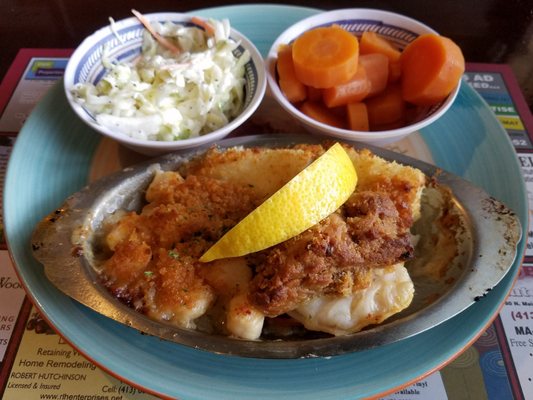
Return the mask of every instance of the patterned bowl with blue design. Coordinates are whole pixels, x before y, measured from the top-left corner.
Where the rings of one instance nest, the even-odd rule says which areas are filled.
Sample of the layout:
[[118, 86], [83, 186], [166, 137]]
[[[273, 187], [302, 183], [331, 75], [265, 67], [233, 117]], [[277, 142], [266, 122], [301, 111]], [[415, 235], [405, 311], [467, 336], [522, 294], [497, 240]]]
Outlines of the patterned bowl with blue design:
[[438, 32], [420, 22], [405, 16], [390, 12], [371, 9], [355, 9], [341, 9], [320, 13], [302, 20], [293, 25], [283, 32], [273, 43], [266, 58], [267, 78], [269, 89], [272, 95], [285, 111], [301, 124], [304, 128], [313, 133], [349, 140], [354, 140], [375, 145], [383, 145], [397, 141], [432, 123], [442, 116], [450, 107], [454, 101], [460, 89], [461, 81], [446, 99], [435, 105], [418, 108], [409, 125], [387, 130], [371, 131], [358, 131], [339, 128], [319, 122], [307, 116], [295, 105], [290, 103], [283, 94], [278, 83], [278, 78], [276, 70], [277, 54], [281, 46], [291, 43], [303, 33], [314, 28], [337, 25], [359, 37], [366, 31], [375, 32], [390, 42], [401, 51], [421, 34]]
[[[97, 123], [95, 116], [84, 107], [75, 101], [72, 89], [78, 83], [90, 83], [95, 84], [107, 73], [102, 61], [105, 48], [105, 58], [121, 62], [132, 63], [140, 56], [143, 37], [144, 27], [136, 17], [130, 17], [110, 24], [98, 30], [84, 40], [74, 52], [68, 62], [64, 77], [64, 88], [67, 99], [75, 113], [91, 128], [133, 150], [146, 155], [157, 155], [208, 144], [223, 138], [245, 122], [254, 112], [262, 101], [267, 85], [263, 59], [260, 53], [252, 42], [239, 32], [232, 28], [229, 37], [239, 44], [233, 52], [237, 57], [246, 50], [250, 53], [250, 59], [245, 65], [244, 103], [240, 114], [223, 127], [211, 132], [195, 137], [172, 141], [163, 141], [136, 139]], [[190, 15], [178, 13], [154, 13], [143, 15], [152, 24], [170, 22], [187, 26], [194, 26]]]

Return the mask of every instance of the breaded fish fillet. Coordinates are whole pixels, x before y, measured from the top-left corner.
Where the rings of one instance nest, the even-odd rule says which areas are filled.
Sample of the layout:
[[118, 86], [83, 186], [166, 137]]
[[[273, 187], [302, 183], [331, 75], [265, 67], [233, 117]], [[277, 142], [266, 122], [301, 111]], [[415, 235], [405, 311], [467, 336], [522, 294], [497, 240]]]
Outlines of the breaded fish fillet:
[[386, 267], [407, 261], [413, 254], [410, 230], [413, 221], [420, 216], [420, 200], [426, 177], [416, 169], [385, 161], [366, 150], [357, 152], [349, 148], [349, 154], [355, 165], [358, 175], [358, 184], [354, 193], [336, 213], [300, 235], [254, 256], [258, 259], [255, 276], [251, 283], [250, 296], [252, 303], [269, 316], [275, 316], [292, 310], [301, 304], [321, 295], [346, 296], [357, 290], [368, 288], [372, 281], [372, 269]]
[[[177, 172], [159, 172], [146, 192], [147, 204], [140, 214], [131, 213], [116, 221], [111, 220], [107, 243], [113, 254], [103, 267], [106, 284], [117, 297], [154, 319], [167, 321], [183, 327], [194, 327], [196, 319], [208, 312], [210, 319], [219, 321], [218, 328], [225, 333], [251, 339], [259, 337], [264, 318], [289, 313], [310, 329], [340, 334], [356, 331], [371, 323], [379, 322], [409, 305], [413, 295], [412, 282], [402, 270], [404, 261], [414, 256], [409, 229], [420, 214], [420, 196], [425, 183], [425, 176], [416, 169], [385, 161], [366, 150], [346, 149], [358, 172], [358, 184], [354, 193], [341, 208], [318, 224], [290, 240], [257, 253], [231, 260], [219, 260], [203, 265], [197, 259], [230, 228], [324, 152], [328, 146], [316, 145], [299, 145], [286, 149], [250, 148], [212, 149], [182, 166]], [[379, 302], [379, 306], [372, 315], [360, 316], [360, 310], [346, 318], [346, 310], [357, 309], [357, 294], [381, 291], [399, 293], [392, 300]], [[324, 317], [324, 310], [328, 309], [342, 298], [344, 306], [343, 321], [337, 321], [337, 314]], [[393, 291], [396, 282], [404, 289]], [[378, 299], [374, 294], [365, 298]]]

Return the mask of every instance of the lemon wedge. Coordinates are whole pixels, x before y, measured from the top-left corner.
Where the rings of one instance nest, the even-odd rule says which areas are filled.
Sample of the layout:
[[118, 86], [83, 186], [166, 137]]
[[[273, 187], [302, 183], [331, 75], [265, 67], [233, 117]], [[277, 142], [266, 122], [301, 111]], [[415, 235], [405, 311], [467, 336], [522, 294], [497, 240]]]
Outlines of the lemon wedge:
[[283, 242], [305, 231], [338, 209], [349, 197], [353, 192], [357, 183], [357, 175], [351, 159], [340, 144], [336, 143], [323, 154], [293, 178], [237, 224], [222, 237], [199, 258], [200, 262], [208, 262], [222, 258], [236, 257], [259, 251]]

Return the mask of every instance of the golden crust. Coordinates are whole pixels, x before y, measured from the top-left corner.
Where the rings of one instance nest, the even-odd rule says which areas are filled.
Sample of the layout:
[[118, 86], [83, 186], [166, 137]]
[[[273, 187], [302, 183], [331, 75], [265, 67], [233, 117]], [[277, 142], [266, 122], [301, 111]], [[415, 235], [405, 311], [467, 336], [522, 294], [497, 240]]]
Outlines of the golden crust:
[[[110, 289], [129, 304], [157, 319], [170, 321], [180, 326], [194, 327], [194, 319], [207, 311], [217, 299], [229, 300], [221, 288], [228, 284], [209, 284], [220, 281], [217, 276], [224, 268], [205, 274], [206, 265], [197, 262], [200, 255], [230, 228], [326, 150], [328, 146], [314, 145], [299, 145], [289, 149], [237, 148], [222, 150], [213, 147], [203, 155], [182, 166], [178, 172], [159, 172], [147, 191], [147, 204], [140, 215], [130, 214], [115, 224], [108, 236], [109, 248], [115, 252], [104, 266], [104, 277]], [[345, 296], [371, 285], [371, 269], [385, 267], [402, 262], [412, 256], [409, 229], [419, 214], [421, 192], [425, 184], [425, 176], [416, 169], [385, 161], [366, 150], [359, 151], [345, 147], [358, 172], [358, 184], [355, 192], [339, 210], [311, 229], [284, 243], [246, 257], [241, 287], [232, 289], [232, 293], [242, 299], [245, 292], [251, 309], [272, 317], [290, 311], [303, 302], [321, 296]]]
[[358, 174], [358, 180], [357, 191], [362, 191], [366, 190], [379, 192], [386, 191], [394, 202], [399, 212], [406, 217], [410, 214], [416, 221], [420, 216], [420, 208], [421, 194], [426, 184], [426, 176], [418, 169], [400, 164], [394, 161], [390, 162], [376, 156], [366, 149], [357, 151], [350, 147], [345, 147], [355, 167]]

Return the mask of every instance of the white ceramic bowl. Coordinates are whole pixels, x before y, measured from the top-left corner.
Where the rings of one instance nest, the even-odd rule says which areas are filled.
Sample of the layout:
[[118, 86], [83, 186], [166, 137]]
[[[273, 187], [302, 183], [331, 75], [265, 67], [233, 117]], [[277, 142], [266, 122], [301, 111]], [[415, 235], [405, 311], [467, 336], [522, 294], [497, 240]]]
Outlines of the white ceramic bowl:
[[[110, 25], [101, 28], [85, 39], [73, 53], [66, 67], [64, 78], [64, 87], [67, 98], [75, 113], [88, 125], [102, 134], [119, 142], [125, 146], [143, 154], [155, 155], [198, 146], [214, 142], [228, 135], [250, 117], [259, 105], [264, 95], [267, 86], [263, 58], [253, 43], [233, 28], [230, 37], [241, 45], [234, 52], [249, 51], [251, 57], [246, 66], [245, 101], [242, 112], [225, 126], [217, 130], [198, 137], [174, 141], [159, 141], [135, 139], [98, 124], [91, 113], [74, 100], [71, 91], [75, 84], [89, 82], [95, 84], [101, 79], [105, 72], [101, 62], [103, 48], [107, 45], [110, 56], [115, 59], [126, 62], [132, 61], [141, 53], [142, 36], [144, 29], [135, 16], [115, 22], [112, 30]], [[144, 15], [151, 22], [157, 21], [163, 23], [167, 21], [188, 25], [192, 25], [190, 15], [178, 13], [156, 13]]]
[[287, 100], [281, 91], [277, 81], [276, 69], [277, 53], [280, 45], [290, 43], [303, 33], [314, 28], [336, 24], [359, 37], [365, 31], [374, 31], [393, 43], [401, 50], [421, 34], [430, 33], [438, 33], [429, 27], [413, 19], [395, 13], [370, 9], [341, 9], [318, 14], [297, 22], [282, 33], [275, 41], [269, 51], [266, 61], [268, 86], [271, 93], [281, 106], [310, 132], [377, 145], [382, 145], [394, 142], [432, 123], [444, 114], [452, 104], [460, 88], [460, 83], [445, 100], [438, 104], [427, 108], [409, 125], [400, 128], [383, 131], [356, 131], [337, 128], [317, 121], [305, 115]]

